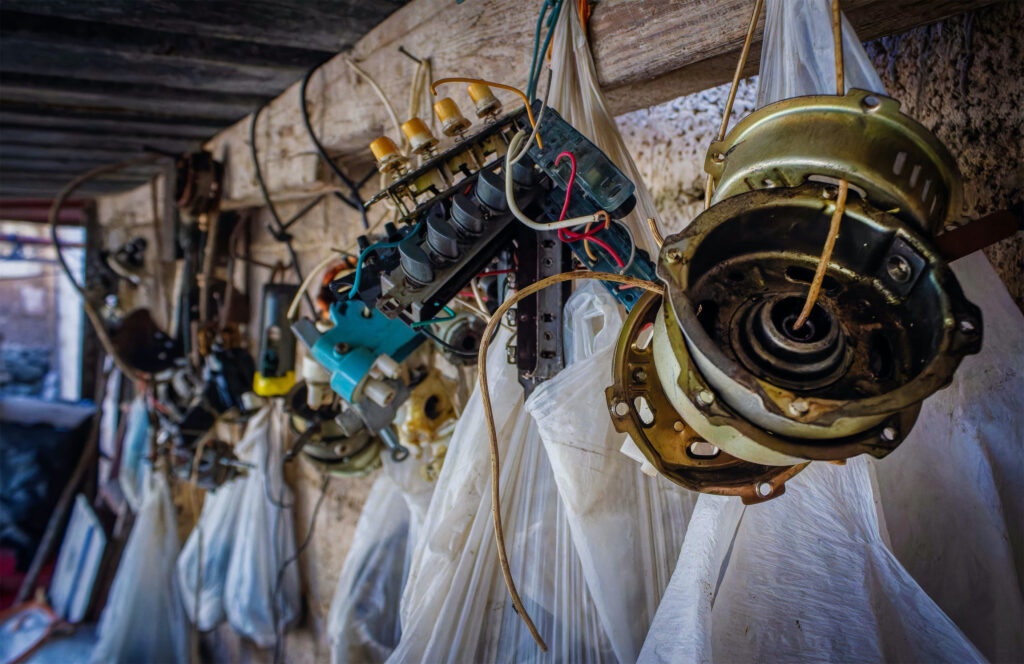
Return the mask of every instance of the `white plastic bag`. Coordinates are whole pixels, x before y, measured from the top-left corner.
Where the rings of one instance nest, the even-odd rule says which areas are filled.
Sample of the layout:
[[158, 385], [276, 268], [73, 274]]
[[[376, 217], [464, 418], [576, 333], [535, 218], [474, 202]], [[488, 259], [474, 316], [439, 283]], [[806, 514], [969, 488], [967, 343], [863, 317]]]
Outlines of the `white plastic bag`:
[[595, 282], [586, 282], [565, 305], [566, 368], [552, 379], [538, 386], [525, 405], [535, 418], [566, 513], [576, 553], [580, 559], [586, 583], [604, 629], [620, 662], [635, 662], [675, 562], [696, 497], [659, 476], [653, 478], [641, 472], [641, 466], [620, 452], [625, 436], [614, 431], [603, 393], [610, 381], [613, 352], [624, 319], [614, 298]]
[[624, 141], [599, 85], [587, 35], [575, 3], [564, 2], [552, 37], [551, 56], [552, 79], [548, 105], [558, 111], [561, 116], [605, 153], [635, 185], [636, 209], [622, 221], [629, 225], [640, 248], [657, 255], [658, 247], [645, 220], [658, 217], [656, 206]]
[[527, 609], [551, 649], [542, 654], [510, 604], [498, 566], [490, 510], [487, 436], [479, 393], [475, 391], [457, 426], [414, 556], [402, 603], [402, 640], [389, 661], [598, 661], [633, 661], [672, 568], [693, 498], [667, 482], [640, 474], [638, 466], [618, 452], [623, 437], [612, 432], [602, 393], [609, 379], [610, 353], [623, 319], [613, 299], [595, 284], [583, 288], [565, 306], [569, 367], [552, 380], [539, 386], [524, 406], [515, 368], [505, 361], [506, 332], [498, 333], [488, 357], [488, 374], [499, 442], [503, 523], [511, 571]]
[[700, 497], [677, 566], [646, 641], [639, 662], [831, 661], [852, 662], [903, 661], [936, 662], [981, 662], [986, 660], [901, 566], [881, 538], [866, 460], [858, 456], [843, 466], [822, 463], [812, 464], [788, 484], [785, 496], [745, 509], [738, 500], [710, 495]]
[[997, 662], [1024, 661], [1024, 421], [1024, 319], [986, 257], [979, 251], [951, 265], [968, 299], [982, 308], [984, 335], [981, 353], [964, 358], [951, 385], [926, 400], [913, 431], [895, 452], [885, 459], [872, 462], [892, 550], [916, 580], [988, 658]]
[[177, 576], [185, 609], [190, 621], [201, 631], [211, 630], [226, 618], [223, 600], [226, 577], [234, 546], [238, 518], [241, 508], [241, 500], [244, 494], [245, 480], [241, 478], [227, 483], [206, 495], [200, 516], [177, 560]]
[[[834, 43], [831, 25], [831, 0], [768, 0], [759, 74], [757, 108], [782, 100], [799, 96], [831, 94], [836, 93]], [[844, 85], [846, 91], [855, 88], [886, 94], [884, 86], [846, 17], [841, 15]]]
[[513, 610], [499, 570], [492, 526], [487, 436], [479, 391], [474, 391], [456, 427], [411, 563], [401, 606], [401, 641], [388, 661], [460, 662], [607, 661], [612, 654], [583, 581], [582, 569], [573, 550], [567, 522], [556, 493], [554, 479], [532, 419], [524, 409], [515, 367], [507, 364], [504, 346], [510, 337], [504, 329], [497, 334], [488, 355], [488, 375], [501, 455], [502, 512], [510, 565], [525, 606], [552, 649], [543, 655]]
[[399, 607], [411, 557], [434, 486], [422, 477], [418, 460], [410, 459], [403, 462], [394, 462], [386, 455], [381, 459], [385, 467], [374, 483], [360, 516], [352, 542], [338, 581], [328, 617], [328, 632], [331, 645], [331, 661], [339, 664], [346, 662], [365, 664], [385, 661], [398, 643], [400, 638]]
[[174, 507], [166, 479], [162, 473], [153, 473], [145, 491], [142, 503], [122, 556], [99, 623], [98, 640], [92, 654], [92, 661], [98, 663], [187, 662], [188, 639], [185, 618], [175, 580], [174, 569], [178, 548]]
[[132, 402], [129, 410], [128, 419], [122, 443], [120, 466], [118, 472], [118, 482], [128, 504], [133, 512], [137, 512], [142, 502], [142, 494], [150, 472], [150, 464], [148, 460], [150, 437], [150, 425], [149, 414], [143, 395], [138, 395]]
[[298, 569], [294, 560], [295, 550], [291, 492], [283, 481], [281, 455], [281, 414], [276, 402], [265, 406], [248, 422], [244, 436], [236, 448], [237, 457], [253, 466], [242, 482], [234, 544], [224, 584], [224, 610], [233, 629], [265, 649], [273, 646], [286, 626], [298, 617], [300, 608], [300, 594]]

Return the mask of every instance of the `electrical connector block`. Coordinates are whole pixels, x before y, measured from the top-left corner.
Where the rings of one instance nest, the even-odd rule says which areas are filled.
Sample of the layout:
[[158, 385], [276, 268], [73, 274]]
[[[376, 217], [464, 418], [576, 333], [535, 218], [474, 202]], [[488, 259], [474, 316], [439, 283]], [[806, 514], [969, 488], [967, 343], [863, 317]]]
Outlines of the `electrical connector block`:
[[335, 326], [321, 333], [312, 321], [303, 319], [294, 324], [292, 329], [309, 349], [314, 359], [329, 372], [331, 388], [344, 400], [353, 405], [367, 397], [381, 406], [387, 405], [395, 395], [387, 380], [397, 377], [399, 363], [405, 359], [426, 339], [400, 321], [388, 319], [374, 309], [364, 306], [361, 301], [335, 303], [331, 308], [330, 317]]

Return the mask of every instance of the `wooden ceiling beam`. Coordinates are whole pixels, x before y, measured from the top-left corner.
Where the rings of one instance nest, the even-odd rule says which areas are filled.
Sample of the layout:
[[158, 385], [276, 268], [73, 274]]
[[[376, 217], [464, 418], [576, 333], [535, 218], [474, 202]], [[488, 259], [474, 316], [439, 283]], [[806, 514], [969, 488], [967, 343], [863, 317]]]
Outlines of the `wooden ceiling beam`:
[[[589, 28], [600, 83], [615, 114], [642, 108], [729, 81], [744, 38], [752, 4], [750, 0], [683, 0], [675, 2], [656, 0], [611, 0], [596, 4]], [[415, 63], [396, 52], [400, 45], [419, 57], [431, 57], [435, 78], [458, 75], [479, 77], [524, 87], [536, 19], [535, 12], [502, 0], [477, 0], [460, 4], [445, 0], [413, 0], [363, 37], [350, 53], [379, 83], [398, 109], [405, 109]], [[333, 155], [348, 156], [365, 153], [369, 142], [382, 133], [394, 134], [390, 121], [369, 86], [351, 73], [342, 54], [327, 62], [312, 80], [309, 92], [310, 115], [322, 142]], [[265, 178], [274, 197], [291, 198], [322, 189], [331, 180], [313, 153], [299, 114], [298, 83], [274, 100], [261, 116], [257, 136]], [[847, 16], [863, 40], [913, 28], [992, 3], [962, 0], [843, 0]], [[248, 147], [249, 116], [219, 134], [207, 144], [217, 155], [224, 149], [228, 156], [224, 204], [239, 207], [260, 204]], [[467, 114], [470, 108], [464, 85], [451, 85], [442, 94], [453, 96]], [[520, 103], [515, 97], [497, 91], [511, 108]], [[760, 28], [752, 48], [755, 63], [760, 49]]]
[[126, 2], [118, 0], [4, 0], [4, 9], [45, 16], [93, 21], [131, 27], [225, 39], [335, 52], [352, 44], [367, 30], [402, 5], [402, 0], [321, 0], [297, 4], [288, 0], [263, 0], [257, 3], [246, 0], [217, 0], [213, 2], [183, 2], [172, 0], [148, 0], [144, 2]]
[[0, 100], [27, 103], [31, 103], [82, 110], [89, 110], [151, 114], [155, 116], [183, 116], [204, 118], [208, 121], [229, 120], [245, 114], [261, 103], [266, 97], [261, 95], [230, 93], [221, 93], [168, 87], [150, 84], [126, 84], [80, 79], [63, 76], [49, 76], [4, 72], [0, 76]]

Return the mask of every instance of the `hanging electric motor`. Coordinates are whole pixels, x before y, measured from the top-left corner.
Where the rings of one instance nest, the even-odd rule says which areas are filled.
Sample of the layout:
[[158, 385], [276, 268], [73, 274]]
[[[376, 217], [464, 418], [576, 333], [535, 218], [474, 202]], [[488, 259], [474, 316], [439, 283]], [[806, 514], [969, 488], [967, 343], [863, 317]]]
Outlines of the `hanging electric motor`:
[[[617, 429], [629, 433], [650, 461], [670, 477], [689, 488], [741, 495], [747, 503], [781, 494], [783, 483], [809, 460], [840, 461], [865, 452], [881, 458], [890, 452], [909, 434], [924, 399], [948, 384], [963, 357], [981, 350], [981, 310], [966, 300], [955, 277], [933, 243], [934, 235], [949, 225], [960, 208], [961, 184], [954, 158], [926, 128], [900, 112], [896, 100], [860, 89], [841, 96], [806, 96], [781, 101], [756, 111], [709, 149], [705, 167], [715, 185], [711, 204], [684, 232], [666, 239], [658, 259], [658, 276], [666, 285], [665, 299], [652, 296], [634, 310], [622, 332], [609, 404]], [[843, 224], [815, 299], [807, 296], [836, 207]], [[650, 325], [650, 344], [641, 348], [635, 340]], [[728, 468], [728, 477], [713, 474]]]

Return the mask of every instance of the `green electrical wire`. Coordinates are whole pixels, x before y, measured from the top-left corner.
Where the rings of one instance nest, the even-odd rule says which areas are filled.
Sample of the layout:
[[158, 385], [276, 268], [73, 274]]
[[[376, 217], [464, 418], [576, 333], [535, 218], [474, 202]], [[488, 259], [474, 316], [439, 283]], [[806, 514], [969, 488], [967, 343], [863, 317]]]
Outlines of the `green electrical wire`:
[[[349, 294], [349, 299], [353, 299], [358, 292], [361, 280], [363, 263], [365, 259], [371, 251], [397, 247], [402, 240], [394, 242], [379, 242], [368, 246], [361, 252], [357, 261], [356, 269], [352, 287]], [[424, 222], [421, 220], [406, 237], [416, 234]]]
[[443, 318], [440, 317], [431, 319], [424, 321], [414, 322], [409, 325], [414, 329], [435, 323], [448, 321], [455, 318], [455, 312], [450, 307], [446, 306], [442, 310], [450, 315]]
[[535, 32], [533, 46], [533, 51], [528, 78], [527, 97], [532, 100], [535, 98], [534, 72], [535, 71], [539, 48], [541, 27], [548, 9], [553, 0], [545, 0], [538, 18], [535, 28]]
[[527, 92], [527, 96], [532, 99], [535, 98], [537, 85], [539, 80], [540, 74], [543, 68], [543, 54], [546, 53], [553, 37], [553, 32], [561, 11], [563, 0], [548, 0], [552, 7], [551, 13], [548, 16], [548, 30], [542, 47], [538, 51], [536, 47], [536, 42], [539, 38], [539, 29], [544, 17], [543, 11], [538, 21], [537, 30], [535, 34], [535, 45], [534, 56], [531, 66], [531, 73]]

